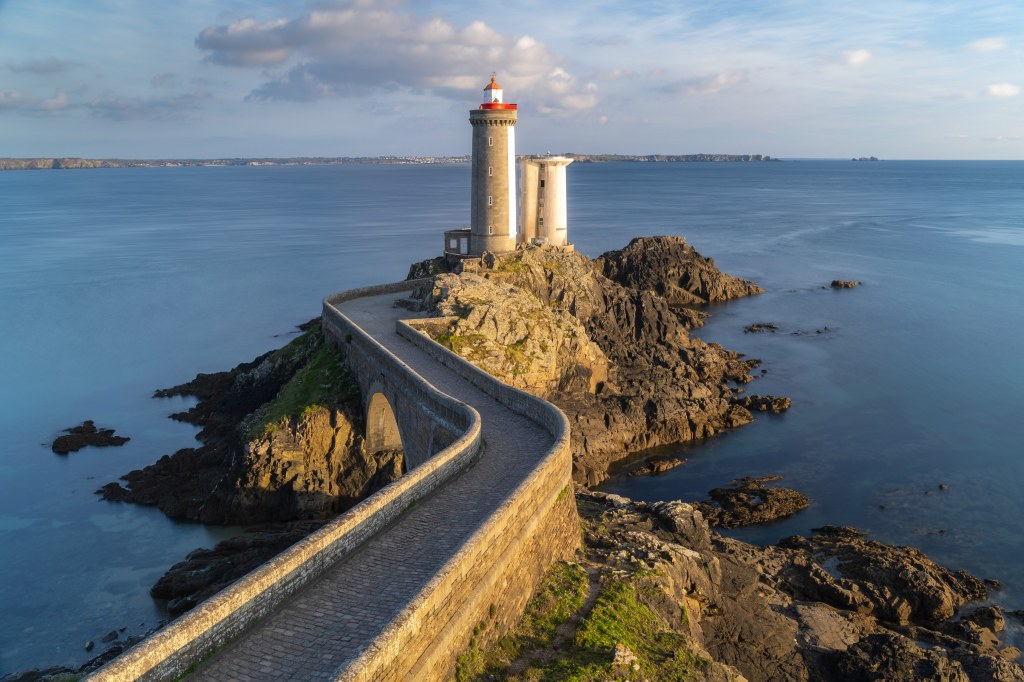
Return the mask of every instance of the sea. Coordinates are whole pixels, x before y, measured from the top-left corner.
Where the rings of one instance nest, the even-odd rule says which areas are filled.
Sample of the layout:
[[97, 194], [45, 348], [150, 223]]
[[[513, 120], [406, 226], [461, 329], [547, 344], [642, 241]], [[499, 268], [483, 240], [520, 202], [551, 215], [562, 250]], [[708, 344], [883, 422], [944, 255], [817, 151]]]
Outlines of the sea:
[[[1005, 583], [994, 601], [1015, 610], [1024, 603], [1024, 162], [792, 160], [771, 163], [577, 163], [568, 168], [570, 239], [590, 257], [626, 245], [633, 236], [680, 235], [728, 273], [758, 281], [765, 294], [715, 306], [698, 336], [763, 361], [747, 393], [790, 396], [794, 406], [784, 415], [758, 415], [753, 424], [703, 442], [657, 451], [683, 459], [685, 464], [658, 477], [626, 477], [629, 461], [601, 489], [639, 499], [705, 499], [709, 490], [743, 476], [777, 475], [812, 499], [810, 508], [782, 522], [729, 532], [737, 538], [765, 544], [827, 524], [851, 525], [884, 542], [914, 545], [944, 564]], [[163, 572], [195, 548], [210, 546], [242, 529], [173, 522], [156, 509], [101, 500], [97, 488], [194, 442], [195, 428], [166, 418], [192, 404], [187, 398], [156, 399], [152, 391], [233, 366], [289, 341], [332, 291], [404, 279], [409, 263], [440, 254], [443, 231], [468, 223], [469, 165], [296, 165], [98, 169], [0, 172], [0, 675], [33, 667], [79, 665], [106, 647], [101, 638], [144, 633], [168, 618], [147, 592]], [[63, 430], [87, 419], [131, 438], [127, 445], [55, 455], [48, 446]], [[856, 289], [830, 289], [832, 279], [862, 281]], [[745, 333], [745, 325], [774, 323], [774, 332]]]

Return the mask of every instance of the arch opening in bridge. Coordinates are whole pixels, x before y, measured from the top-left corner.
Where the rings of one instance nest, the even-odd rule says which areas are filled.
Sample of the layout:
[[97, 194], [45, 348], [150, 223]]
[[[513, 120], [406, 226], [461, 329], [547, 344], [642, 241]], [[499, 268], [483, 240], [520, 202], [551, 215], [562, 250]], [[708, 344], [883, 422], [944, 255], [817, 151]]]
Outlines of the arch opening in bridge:
[[383, 451], [404, 451], [401, 435], [393, 408], [385, 395], [379, 391], [375, 391], [367, 404], [365, 448], [366, 454], [373, 454]]

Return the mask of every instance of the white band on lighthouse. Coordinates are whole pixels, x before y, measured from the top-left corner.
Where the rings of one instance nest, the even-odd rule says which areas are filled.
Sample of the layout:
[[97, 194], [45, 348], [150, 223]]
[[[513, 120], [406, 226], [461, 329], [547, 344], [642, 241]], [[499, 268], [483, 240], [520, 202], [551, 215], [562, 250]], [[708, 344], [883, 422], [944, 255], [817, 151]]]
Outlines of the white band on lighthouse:
[[517, 234], [516, 188], [515, 149], [515, 126], [508, 126], [508, 208], [509, 206], [508, 217], [509, 222], [508, 229], [508, 234], [514, 241]]

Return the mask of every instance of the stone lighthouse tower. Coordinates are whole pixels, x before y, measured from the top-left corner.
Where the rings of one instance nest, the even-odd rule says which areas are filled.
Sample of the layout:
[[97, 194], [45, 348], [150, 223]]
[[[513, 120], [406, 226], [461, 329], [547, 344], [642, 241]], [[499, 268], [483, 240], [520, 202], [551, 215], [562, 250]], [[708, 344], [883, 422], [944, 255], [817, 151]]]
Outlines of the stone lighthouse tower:
[[479, 108], [469, 112], [472, 129], [472, 175], [469, 256], [479, 256], [485, 251], [500, 253], [514, 251], [517, 243], [516, 226], [517, 222], [515, 180], [515, 126], [517, 118], [517, 104], [503, 103], [503, 91], [493, 75], [490, 82], [484, 89], [484, 101]]

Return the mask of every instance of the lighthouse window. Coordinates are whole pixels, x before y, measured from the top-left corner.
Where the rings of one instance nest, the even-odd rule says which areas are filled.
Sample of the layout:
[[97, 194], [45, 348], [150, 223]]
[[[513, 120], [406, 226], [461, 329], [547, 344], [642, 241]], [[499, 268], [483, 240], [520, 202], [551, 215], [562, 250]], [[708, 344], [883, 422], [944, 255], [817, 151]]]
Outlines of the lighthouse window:
[[489, 146], [493, 146], [493, 137], [488, 136], [488, 144]]
[[492, 206], [493, 204], [493, 196], [488, 196], [488, 206]]
[[488, 176], [493, 176], [493, 166], [489, 166], [488, 169]]
[[493, 225], [488, 225], [488, 235], [493, 235]]
[[542, 189], [545, 185], [545, 180], [541, 179], [543, 180], [540, 180], [540, 186]]

